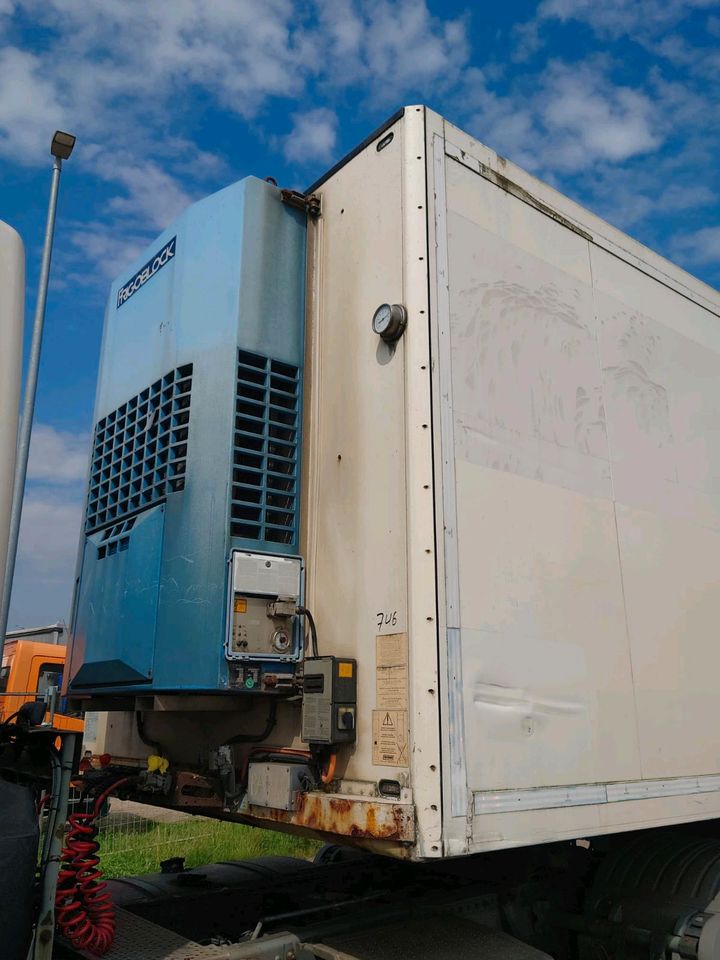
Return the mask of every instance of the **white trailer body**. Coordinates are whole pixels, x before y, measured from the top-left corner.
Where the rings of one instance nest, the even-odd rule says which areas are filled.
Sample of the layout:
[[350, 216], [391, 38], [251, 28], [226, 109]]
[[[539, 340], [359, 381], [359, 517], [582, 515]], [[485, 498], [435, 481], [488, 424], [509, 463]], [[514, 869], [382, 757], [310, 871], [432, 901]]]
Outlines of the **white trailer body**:
[[[358, 661], [357, 743], [338, 747], [335, 780], [305, 793], [291, 810], [247, 801], [235, 814], [246, 822], [330, 834], [411, 859], [443, 857], [720, 817], [720, 754], [713, 731], [718, 702], [720, 595], [720, 298], [717, 293], [507, 161], [424, 107], [410, 106], [311, 189], [322, 206], [319, 218], [309, 219], [301, 550], [306, 570], [305, 603], [316, 619], [321, 653]], [[89, 709], [125, 709], [109, 719], [105, 750], [124, 757], [146, 755], [133, 723], [139, 708], [177, 770], [238, 729], [261, 730], [266, 707], [257, 702], [234, 713], [228, 700], [155, 696], [121, 704], [91, 699]], [[370, 327], [374, 311], [383, 303], [404, 305], [408, 327], [395, 345], [387, 345]], [[271, 745], [301, 749], [299, 705], [281, 702]], [[238, 768], [248, 760], [248, 747], [235, 747]]]
[[16, 231], [4, 222], [0, 222], [0, 456], [0, 583], [3, 582], [6, 563], [17, 439], [19, 393], [22, 374], [22, 346], [25, 286], [25, 264], [23, 243]]
[[[720, 610], [720, 302], [715, 292], [428, 111], [410, 106], [401, 118], [316, 190], [323, 203], [311, 265], [310, 437], [307, 509], [309, 601], [332, 653], [359, 658], [359, 742], [346, 776], [359, 781], [407, 777], [415, 805], [418, 856], [449, 855], [719, 816], [720, 756], [713, 734], [720, 655], [715, 639]], [[404, 302], [411, 320], [394, 353], [373, 335], [369, 322], [377, 303]], [[409, 693], [386, 679], [407, 634]], [[404, 762], [377, 767], [384, 748]]]

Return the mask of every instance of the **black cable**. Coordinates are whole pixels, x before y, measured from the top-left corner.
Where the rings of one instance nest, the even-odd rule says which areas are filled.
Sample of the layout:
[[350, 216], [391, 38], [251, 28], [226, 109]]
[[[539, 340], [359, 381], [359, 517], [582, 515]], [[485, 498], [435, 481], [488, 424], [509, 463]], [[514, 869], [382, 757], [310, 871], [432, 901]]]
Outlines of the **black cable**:
[[59, 809], [59, 796], [61, 781], [61, 764], [60, 759], [54, 747], [48, 749], [52, 771], [50, 802], [47, 808], [47, 818], [46, 822], [39, 867], [39, 877], [43, 877], [48, 865], [51, 839], [57, 826], [57, 817]]
[[311, 648], [313, 657], [319, 657], [317, 630], [313, 616], [309, 609], [305, 607], [297, 607], [297, 613], [305, 616], [310, 627], [311, 639]]
[[136, 711], [136, 724], [138, 735], [142, 742], [147, 746], [154, 748], [156, 754], [162, 757], [163, 755], [162, 747], [159, 741], [153, 740], [146, 735], [144, 723], [141, 711]]
[[277, 701], [273, 700], [270, 706], [265, 727], [259, 734], [238, 734], [226, 740], [224, 745], [230, 745], [244, 743], [257, 743], [261, 742], [267, 738], [275, 727], [277, 720]]

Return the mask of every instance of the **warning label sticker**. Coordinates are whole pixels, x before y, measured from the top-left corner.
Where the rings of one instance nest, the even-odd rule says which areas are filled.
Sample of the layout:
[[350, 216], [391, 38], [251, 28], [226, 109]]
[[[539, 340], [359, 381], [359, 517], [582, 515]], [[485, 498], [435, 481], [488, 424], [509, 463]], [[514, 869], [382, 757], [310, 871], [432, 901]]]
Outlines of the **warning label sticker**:
[[373, 711], [372, 715], [373, 727], [373, 764], [380, 766], [394, 766], [407, 767], [409, 763], [408, 712], [404, 710], [393, 710], [383, 709]]
[[408, 711], [408, 638], [406, 633], [378, 636], [376, 640], [376, 705], [378, 709], [401, 711]]

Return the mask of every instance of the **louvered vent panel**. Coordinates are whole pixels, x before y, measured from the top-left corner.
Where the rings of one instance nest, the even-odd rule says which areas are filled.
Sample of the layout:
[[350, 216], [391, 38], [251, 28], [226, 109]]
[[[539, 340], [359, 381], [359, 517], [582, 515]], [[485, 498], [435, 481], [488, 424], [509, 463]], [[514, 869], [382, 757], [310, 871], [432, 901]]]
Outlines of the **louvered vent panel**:
[[298, 513], [298, 489], [299, 369], [294, 366], [244, 351], [239, 351], [235, 422], [235, 434], [231, 515], [231, 535], [240, 538], [295, 546], [297, 541]]
[[170, 372], [99, 421], [95, 430], [86, 519], [86, 531], [90, 532], [120, 520], [159, 501], [169, 493], [184, 489], [192, 386], [192, 364], [187, 364]]

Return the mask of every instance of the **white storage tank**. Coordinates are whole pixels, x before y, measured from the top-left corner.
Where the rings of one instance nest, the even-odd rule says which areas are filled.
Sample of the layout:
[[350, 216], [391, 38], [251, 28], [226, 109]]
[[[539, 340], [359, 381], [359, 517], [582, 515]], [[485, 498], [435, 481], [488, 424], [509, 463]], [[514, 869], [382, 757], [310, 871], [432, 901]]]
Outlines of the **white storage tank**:
[[23, 243], [16, 230], [0, 220], [0, 410], [2, 414], [0, 418], [0, 585], [3, 580], [5, 571], [17, 438], [19, 392], [22, 373], [22, 344], [25, 284], [24, 274], [25, 268]]

